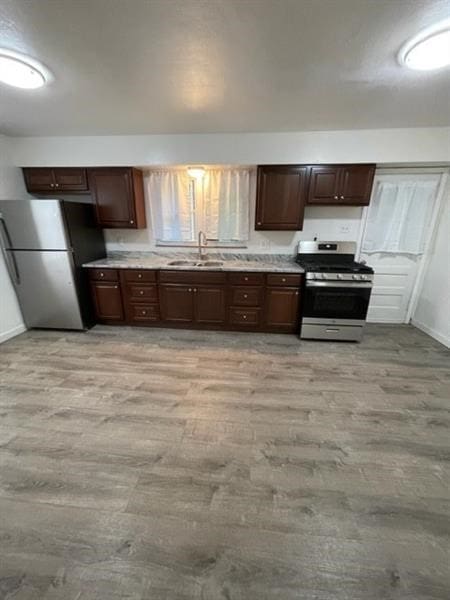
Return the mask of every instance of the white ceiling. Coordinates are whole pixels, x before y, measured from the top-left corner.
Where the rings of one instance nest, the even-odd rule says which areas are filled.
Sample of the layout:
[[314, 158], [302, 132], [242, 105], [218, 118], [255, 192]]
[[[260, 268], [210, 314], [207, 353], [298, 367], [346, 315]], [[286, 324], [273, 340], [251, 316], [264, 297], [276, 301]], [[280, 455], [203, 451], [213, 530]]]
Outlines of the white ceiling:
[[320, 130], [450, 125], [450, 71], [416, 72], [399, 67], [395, 56], [403, 42], [428, 25], [450, 16], [450, 0], [38, 0], [0, 0], [0, 46], [37, 57], [53, 71], [56, 81], [42, 90], [22, 91], [0, 84], [0, 132], [12, 135], [75, 135]]

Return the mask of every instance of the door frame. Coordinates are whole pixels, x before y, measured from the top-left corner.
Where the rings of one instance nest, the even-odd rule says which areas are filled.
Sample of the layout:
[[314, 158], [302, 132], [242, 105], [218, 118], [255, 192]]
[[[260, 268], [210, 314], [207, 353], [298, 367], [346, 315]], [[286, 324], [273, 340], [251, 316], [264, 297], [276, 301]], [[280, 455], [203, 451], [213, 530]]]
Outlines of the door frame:
[[[439, 217], [442, 212], [444, 204], [444, 197], [447, 186], [449, 184], [450, 170], [448, 167], [388, 167], [376, 169], [371, 196], [371, 201], [376, 188], [376, 183], [379, 176], [388, 175], [431, 175], [435, 174], [440, 176], [435, 200], [425, 243], [424, 251], [420, 258], [415, 279], [409, 300], [404, 323], [409, 323], [417, 305], [425, 276], [426, 268], [430, 261], [431, 257], [431, 252], [438, 228]], [[361, 254], [362, 243], [367, 226], [370, 203], [369, 206], [363, 208], [355, 258], [359, 262]]]

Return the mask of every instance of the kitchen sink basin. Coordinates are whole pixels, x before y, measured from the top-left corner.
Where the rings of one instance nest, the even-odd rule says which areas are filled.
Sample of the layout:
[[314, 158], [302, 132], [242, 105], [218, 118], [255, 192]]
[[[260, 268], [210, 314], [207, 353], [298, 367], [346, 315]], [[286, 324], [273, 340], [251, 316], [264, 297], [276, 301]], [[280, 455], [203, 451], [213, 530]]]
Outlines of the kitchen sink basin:
[[176, 260], [168, 263], [169, 266], [181, 266], [204, 267], [219, 267], [223, 265], [223, 261], [204, 261], [200, 262], [187, 260]]

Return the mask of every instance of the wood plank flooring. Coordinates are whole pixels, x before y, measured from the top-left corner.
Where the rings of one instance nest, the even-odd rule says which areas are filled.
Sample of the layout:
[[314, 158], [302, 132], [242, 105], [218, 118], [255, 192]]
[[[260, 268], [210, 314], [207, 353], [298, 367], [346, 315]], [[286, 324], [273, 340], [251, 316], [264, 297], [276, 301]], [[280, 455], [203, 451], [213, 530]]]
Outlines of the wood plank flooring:
[[369, 325], [362, 344], [299, 341], [295, 336], [98, 327], [87, 333], [30, 331], [0, 346], [0, 600], [446, 600], [450, 598], [449, 552], [450, 548], [450, 351], [412, 327]]

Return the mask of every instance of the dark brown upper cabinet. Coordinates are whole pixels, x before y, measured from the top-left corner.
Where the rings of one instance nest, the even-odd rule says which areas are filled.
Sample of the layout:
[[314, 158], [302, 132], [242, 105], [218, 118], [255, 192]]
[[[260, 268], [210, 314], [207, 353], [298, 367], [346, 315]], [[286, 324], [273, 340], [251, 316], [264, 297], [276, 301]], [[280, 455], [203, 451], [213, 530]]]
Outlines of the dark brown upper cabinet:
[[309, 167], [309, 187], [307, 204], [312, 205], [319, 205], [362, 206], [369, 205], [375, 169], [375, 165], [371, 164], [363, 164], [359, 165], [317, 165]]
[[301, 230], [303, 225], [304, 212], [307, 190], [307, 167], [295, 165], [264, 165], [258, 167], [255, 230]]
[[126, 228], [137, 229], [146, 227], [146, 223], [142, 172], [133, 168], [111, 167], [88, 169], [89, 187], [96, 209], [97, 221], [103, 228]]
[[82, 168], [23, 168], [24, 177], [27, 190], [31, 193], [57, 194], [63, 192], [67, 194], [78, 193], [88, 193], [88, 185], [86, 169]]

